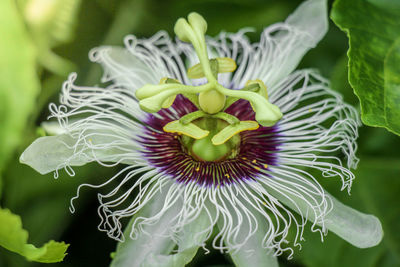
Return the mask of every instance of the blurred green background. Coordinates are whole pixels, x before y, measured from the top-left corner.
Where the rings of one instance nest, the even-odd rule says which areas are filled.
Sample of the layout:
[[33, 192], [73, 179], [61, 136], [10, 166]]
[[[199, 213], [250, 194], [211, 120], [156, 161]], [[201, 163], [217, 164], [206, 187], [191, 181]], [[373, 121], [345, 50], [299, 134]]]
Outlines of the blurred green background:
[[[97, 199], [95, 190], [85, 189], [76, 203], [77, 213], [71, 214], [68, 209], [70, 198], [74, 196], [78, 185], [86, 182], [99, 183], [112, 175], [116, 169], [100, 167], [96, 164], [91, 164], [75, 169], [76, 177], [70, 177], [61, 170], [59, 179], [55, 180], [52, 174], [42, 176], [18, 161], [19, 155], [33, 140], [41, 135], [40, 124], [49, 114], [47, 106], [51, 102], [58, 102], [58, 95], [62, 84], [71, 70], [78, 73], [78, 85], [93, 85], [99, 83], [102, 68], [89, 62], [87, 55], [91, 48], [101, 45], [122, 45], [125, 34], [134, 34], [139, 37], [150, 37], [159, 30], [166, 30], [172, 37], [174, 23], [178, 17], [185, 16], [192, 11], [197, 11], [205, 17], [209, 25], [208, 35], [215, 36], [222, 30], [234, 32], [244, 27], [252, 27], [256, 32], [247, 34], [252, 41], [258, 41], [261, 30], [272, 23], [284, 20], [302, 1], [294, 0], [164, 0], [65, 0], [55, 1], [39, 0], [33, 1], [23, 0], [17, 1], [1, 0], [0, 42], [0, 206], [21, 216], [24, 227], [30, 232], [29, 242], [39, 246], [51, 239], [71, 244], [66, 259], [54, 266], [107, 266], [111, 259], [109, 254], [115, 250], [116, 243], [98, 230]], [[320, 180], [324, 187], [343, 202], [364, 212], [374, 214], [381, 220], [385, 233], [384, 241], [376, 248], [360, 249], [353, 247], [331, 233], [321, 243], [319, 234], [311, 232], [306, 228], [302, 250], [295, 248], [295, 259], [288, 261], [285, 254], [279, 259], [281, 266], [349, 266], [400, 266], [400, 138], [383, 129], [363, 126], [360, 130], [358, 157], [360, 161], [351, 195], [340, 191], [341, 183], [338, 179]], [[330, 20], [330, 30], [319, 45], [305, 56], [300, 66], [316, 68], [326, 77], [330, 79], [332, 88], [342, 93], [346, 101], [359, 108], [359, 102], [347, 81], [347, 60], [348, 38]], [[207, 255], [201, 250], [189, 266], [233, 266], [229, 257], [213, 250]], [[21, 267], [42, 265], [25, 261], [25, 259], [0, 247], [0, 266]]]

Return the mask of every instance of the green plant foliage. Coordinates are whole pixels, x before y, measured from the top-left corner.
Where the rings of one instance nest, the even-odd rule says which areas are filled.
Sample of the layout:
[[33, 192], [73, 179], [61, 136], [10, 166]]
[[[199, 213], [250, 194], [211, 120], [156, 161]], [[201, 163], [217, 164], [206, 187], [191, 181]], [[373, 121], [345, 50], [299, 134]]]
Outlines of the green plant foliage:
[[63, 43], [73, 40], [77, 13], [80, 5], [80, 0], [57, 0], [53, 1], [39, 0], [27, 0], [25, 4], [20, 6], [24, 20], [27, 25], [33, 40], [38, 50], [38, 60], [42, 66], [53, 72], [63, 76], [74, 70], [74, 67], [70, 61], [61, 57], [52, 51], [51, 49]]
[[[43, 175], [17, 162], [22, 150], [37, 137], [37, 128], [49, 114], [47, 106], [51, 102], [58, 102], [58, 94], [68, 71], [78, 71], [79, 84], [91, 86], [100, 82], [101, 67], [89, 61], [87, 55], [91, 48], [102, 45], [123, 45], [123, 37], [130, 33], [140, 38], [148, 38], [160, 30], [166, 30], [174, 39], [173, 26], [176, 19], [193, 11], [200, 12], [209, 22], [209, 36], [215, 36], [221, 31], [235, 32], [245, 27], [251, 27], [256, 31], [245, 33], [253, 43], [259, 40], [262, 29], [272, 23], [284, 20], [303, 0], [186, 0], [98, 0], [92, 1], [70, 0], [56, 0], [47, 6], [47, 0], [0, 0], [0, 173], [4, 179], [0, 181], [1, 205], [22, 216], [25, 229], [29, 229], [29, 243], [44, 244], [51, 239], [64, 240], [72, 244], [66, 258], [56, 267], [87, 266], [107, 266], [111, 261], [109, 254], [118, 246], [113, 262], [114, 266], [144, 252], [139, 243], [127, 238], [125, 243], [116, 242], [96, 229], [100, 219], [96, 213], [98, 205], [96, 196], [97, 190], [86, 188], [75, 203], [76, 213], [71, 215], [68, 209], [70, 198], [75, 196], [77, 187], [82, 183], [99, 184], [115, 174], [118, 168], [103, 168], [94, 163], [76, 169], [76, 177], [71, 178], [62, 170], [58, 180], [53, 180], [53, 174]], [[332, 15], [333, 19], [350, 36], [350, 85], [347, 78], [348, 64], [346, 35], [332, 24], [326, 36], [317, 47], [306, 54], [299, 68], [318, 68], [325, 77], [330, 77], [332, 89], [340, 92], [348, 103], [355, 105], [359, 103], [351, 88], [355, 89], [361, 101], [364, 123], [381, 126], [399, 133], [399, 95], [400, 41], [400, 0], [336, 0]], [[361, 159], [354, 183], [351, 196], [339, 191], [340, 181], [319, 179], [323, 186], [338, 199], [355, 208], [376, 215], [381, 221], [386, 235], [380, 245], [374, 248], [357, 249], [331, 232], [321, 243], [319, 233], [312, 233], [306, 225], [302, 250], [294, 249], [294, 260], [287, 260], [287, 255], [279, 256], [279, 267], [337, 267], [351, 267], [355, 266], [378, 267], [400, 266], [400, 223], [398, 219], [400, 212], [397, 190], [400, 186], [400, 147], [398, 137], [381, 128], [361, 127], [357, 154]], [[0, 246], [0, 266], [21, 267], [43, 266], [33, 260], [46, 261], [63, 258], [67, 245], [51, 241], [39, 249], [27, 244], [28, 232], [22, 228], [20, 217], [0, 208], [0, 244], [18, 253], [10, 252]], [[207, 254], [201, 248], [195, 256], [197, 248], [189, 245], [177, 252], [177, 247], [171, 247], [149, 254], [149, 263], [160, 262], [166, 264], [180, 262], [189, 266], [227, 267], [234, 266], [228, 255], [213, 249]], [[46, 17], [32, 17], [26, 9], [27, 3], [46, 5], [37, 11]], [[143, 245], [150, 241], [143, 236], [141, 240]], [[30, 261], [19, 255], [28, 253]], [[10, 234], [10, 226], [19, 234]], [[37, 24], [35, 18], [46, 18]], [[212, 248], [209, 241], [205, 247]]]
[[364, 123], [371, 126], [384, 127], [390, 131], [400, 135], [400, 104], [399, 78], [400, 74], [399, 57], [398, 53], [400, 44], [400, 11], [398, 1], [394, 0], [391, 1], [387, 0], [384, 6], [381, 2], [374, 0], [354, 0], [350, 1], [342, 0], [336, 0], [333, 6], [331, 16], [335, 23], [344, 31], [348, 33], [350, 48], [348, 52], [349, 62], [349, 80], [356, 94], [359, 98], [361, 103], [362, 119]]
[[35, 98], [40, 90], [40, 86], [38, 78], [36, 74], [36, 51], [28, 35], [23, 22], [18, 13], [15, 1], [9, 0], [0, 1], [0, 8], [1, 12], [0, 21], [0, 35], [2, 39], [8, 41], [0, 41], [0, 63], [1, 67], [0, 76], [0, 119], [1, 123], [0, 134], [0, 170], [2, 170], [2, 166], [18, 144], [22, 135], [27, 122], [28, 117], [34, 106]]
[[[350, 203], [351, 206], [363, 211], [371, 212], [382, 220], [382, 224], [385, 234], [383, 241], [379, 246], [366, 249], [359, 249], [352, 246], [332, 233], [330, 233], [324, 238], [324, 242], [320, 242], [320, 237], [318, 233], [306, 232], [305, 237], [306, 241], [302, 243], [302, 249], [295, 256], [308, 267], [317, 267], [321, 266], [332, 267], [340, 266], [345, 267], [359, 266], [378, 267], [400, 266], [400, 235], [398, 231], [400, 224], [398, 217], [400, 213], [400, 207], [389, 203], [396, 203], [398, 196], [398, 189], [400, 186], [400, 166], [397, 159], [385, 159], [387, 160], [366, 157], [361, 159], [360, 167], [355, 172], [356, 178], [350, 198], [344, 191], [337, 194], [343, 202]], [[333, 183], [329, 188], [331, 192], [335, 192], [335, 185]]]
[[386, 114], [385, 112], [387, 122], [393, 125], [393, 130], [399, 133], [400, 131], [400, 33], [399, 36], [390, 48], [385, 58], [384, 63], [384, 68], [385, 106], [394, 108], [385, 108]]
[[0, 245], [25, 257], [27, 260], [45, 263], [61, 262], [66, 255], [65, 253], [69, 245], [68, 245], [63, 242], [50, 241], [40, 248], [37, 248], [33, 245], [27, 243], [28, 239], [28, 232], [22, 228], [22, 223], [20, 217], [11, 213], [8, 209], [0, 209]]

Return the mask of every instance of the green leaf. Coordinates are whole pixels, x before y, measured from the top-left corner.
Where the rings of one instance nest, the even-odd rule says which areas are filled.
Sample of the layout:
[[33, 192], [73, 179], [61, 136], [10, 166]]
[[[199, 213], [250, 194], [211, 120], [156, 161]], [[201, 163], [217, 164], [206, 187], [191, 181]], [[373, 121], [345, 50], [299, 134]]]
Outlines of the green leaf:
[[357, 97], [353, 92], [352, 88], [348, 80], [348, 59], [346, 54], [343, 54], [336, 62], [333, 68], [329, 79], [331, 83], [331, 88], [338, 92], [342, 95], [345, 102], [355, 106], [359, 104], [359, 101]]
[[386, 119], [388, 124], [392, 125], [393, 129], [396, 133], [400, 133], [400, 35], [390, 48], [385, 58], [384, 64], [385, 96], [385, 109]]
[[396, 0], [366, 0], [369, 2], [377, 6], [388, 10], [389, 11], [399, 12], [400, 10], [400, 2]]
[[400, 85], [399, 81], [400, 71], [398, 50], [399, 52], [400, 24], [399, 18], [400, 14], [399, 5], [396, 0], [386, 0], [384, 6], [380, 1], [374, 0], [354, 0], [350, 1], [342, 0], [336, 0], [333, 6], [331, 16], [334, 22], [344, 31], [348, 34], [350, 48], [348, 52], [349, 62], [349, 81], [360, 101], [362, 114], [362, 121], [367, 125], [371, 126], [384, 127], [393, 133], [400, 134], [400, 106], [399, 104], [400, 94], [398, 89]]
[[11, 154], [11, 153], [19, 143], [26, 125], [28, 117], [34, 107], [35, 99], [40, 89], [39, 79], [36, 74], [36, 52], [29, 37], [14, 1], [10, 0], [4, 0], [0, 2], [1, 17], [0, 15], [0, 35], [2, 39], [7, 41], [0, 41], [0, 64], [2, 67], [0, 73], [0, 171]]
[[50, 263], [59, 262], [63, 260], [66, 254], [66, 251], [69, 245], [61, 242], [50, 241], [38, 249], [33, 245], [27, 243], [28, 239], [28, 232], [22, 228], [22, 223], [20, 217], [11, 213], [8, 209], [0, 209], [0, 245], [9, 250], [24, 256], [27, 260], [45, 263]]
[[24, 19], [28, 26], [33, 39], [38, 50], [38, 59], [41, 64], [42, 65], [51, 71], [63, 76], [75, 69], [75, 68], [71, 62], [54, 53], [51, 48], [70, 41], [73, 39], [75, 26], [81, 0], [55, 0], [51, 1], [41, 0], [29, 0], [25, 5], [21, 5], [20, 8], [23, 12]]

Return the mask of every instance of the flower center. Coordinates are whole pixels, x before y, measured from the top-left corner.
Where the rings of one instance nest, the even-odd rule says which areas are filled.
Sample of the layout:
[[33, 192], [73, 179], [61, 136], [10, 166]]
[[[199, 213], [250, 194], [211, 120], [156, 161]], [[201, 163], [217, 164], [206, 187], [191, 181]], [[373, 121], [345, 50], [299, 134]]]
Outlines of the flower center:
[[[227, 89], [218, 83], [218, 73], [234, 72], [236, 68], [236, 62], [230, 58], [221, 58], [209, 59], [204, 35], [207, 28], [207, 24], [203, 17], [196, 13], [190, 13], [187, 20], [179, 18], [174, 29], [177, 36], [183, 41], [192, 43], [200, 62], [188, 69], [188, 77], [192, 79], [207, 78], [207, 83], [197, 86], [184, 85], [172, 78], [163, 78], [158, 85], [146, 85], [136, 91], [136, 95], [141, 109], [150, 113], [156, 113], [163, 109], [169, 108], [174, 102], [177, 95], [182, 95], [196, 106], [197, 110], [187, 114], [174, 121], [167, 123], [163, 128], [163, 132], [178, 134], [185, 151], [194, 158], [201, 161], [216, 162], [234, 157], [237, 153], [240, 142], [239, 132], [257, 130], [261, 126], [273, 126], [282, 116], [279, 108], [268, 101], [267, 88], [261, 80], [250, 80], [245, 87], [238, 90]], [[240, 99], [248, 101], [255, 114], [255, 120], [242, 121], [235, 116], [225, 112], [230, 106]]]
[[[195, 183], [202, 186], [221, 186], [249, 181], [258, 179], [259, 172], [267, 172], [270, 167], [277, 165], [277, 156], [276, 152], [279, 148], [279, 136], [276, 132], [279, 126], [267, 127], [260, 127], [255, 130], [239, 132], [227, 141], [219, 145], [214, 145], [212, 140], [216, 134], [230, 126], [226, 120], [215, 118], [211, 115], [193, 120], [192, 124], [211, 132], [207, 136], [201, 139], [192, 138], [187, 135], [176, 133], [167, 133], [163, 130], [164, 126], [170, 122], [199, 111], [195, 105], [185, 97], [178, 95], [170, 108], [161, 110], [155, 115], [149, 114], [144, 127], [144, 134], [139, 140], [144, 148], [143, 155], [152, 166], [157, 167], [159, 171], [180, 183]], [[256, 118], [251, 106], [247, 101], [241, 100], [234, 102], [225, 112], [241, 121], [252, 121]]]
[[183, 147], [184, 151], [195, 159], [201, 161], [211, 161], [216, 162], [234, 158], [238, 153], [240, 142], [240, 136], [237, 134], [230, 138], [228, 141], [218, 145], [214, 145], [212, 141], [213, 136], [223, 129], [228, 126], [228, 123], [220, 119], [210, 118], [202, 118], [192, 122], [197, 126], [207, 130], [211, 133], [209, 135], [201, 139], [195, 139], [182, 134], [180, 140]]

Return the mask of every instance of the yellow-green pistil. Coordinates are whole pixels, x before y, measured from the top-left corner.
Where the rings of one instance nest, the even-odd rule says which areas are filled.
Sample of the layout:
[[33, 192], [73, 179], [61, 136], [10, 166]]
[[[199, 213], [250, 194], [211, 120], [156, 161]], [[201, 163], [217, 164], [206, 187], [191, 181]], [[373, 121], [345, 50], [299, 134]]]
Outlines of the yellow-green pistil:
[[[188, 70], [188, 77], [194, 79], [206, 77], [208, 83], [198, 86], [183, 85], [179, 81], [169, 78], [163, 78], [158, 85], [148, 84], [137, 90], [136, 93], [141, 109], [147, 112], [154, 113], [164, 108], [169, 108], [174, 102], [176, 95], [181, 94], [191, 101], [199, 110], [190, 113], [175, 121], [168, 123], [163, 128], [165, 132], [182, 134], [182, 143], [186, 149], [194, 158], [204, 161], [217, 161], [231, 157], [236, 153], [240, 140], [237, 134], [243, 131], [256, 129], [260, 126], [273, 126], [282, 116], [279, 108], [268, 101], [267, 88], [261, 80], [249, 81], [244, 88], [237, 90], [227, 89], [217, 82], [218, 73], [233, 72], [236, 68], [236, 63], [231, 58], [221, 58], [209, 59], [205, 41], [205, 35], [207, 28], [207, 24], [203, 17], [196, 13], [190, 13], [187, 20], [180, 18], [176, 23], [174, 30], [176, 34], [181, 40], [192, 44], [201, 62]], [[229, 106], [239, 99], [243, 99], [249, 101], [255, 113], [255, 121], [241, 121], [234, 116], [224, 112]]]

